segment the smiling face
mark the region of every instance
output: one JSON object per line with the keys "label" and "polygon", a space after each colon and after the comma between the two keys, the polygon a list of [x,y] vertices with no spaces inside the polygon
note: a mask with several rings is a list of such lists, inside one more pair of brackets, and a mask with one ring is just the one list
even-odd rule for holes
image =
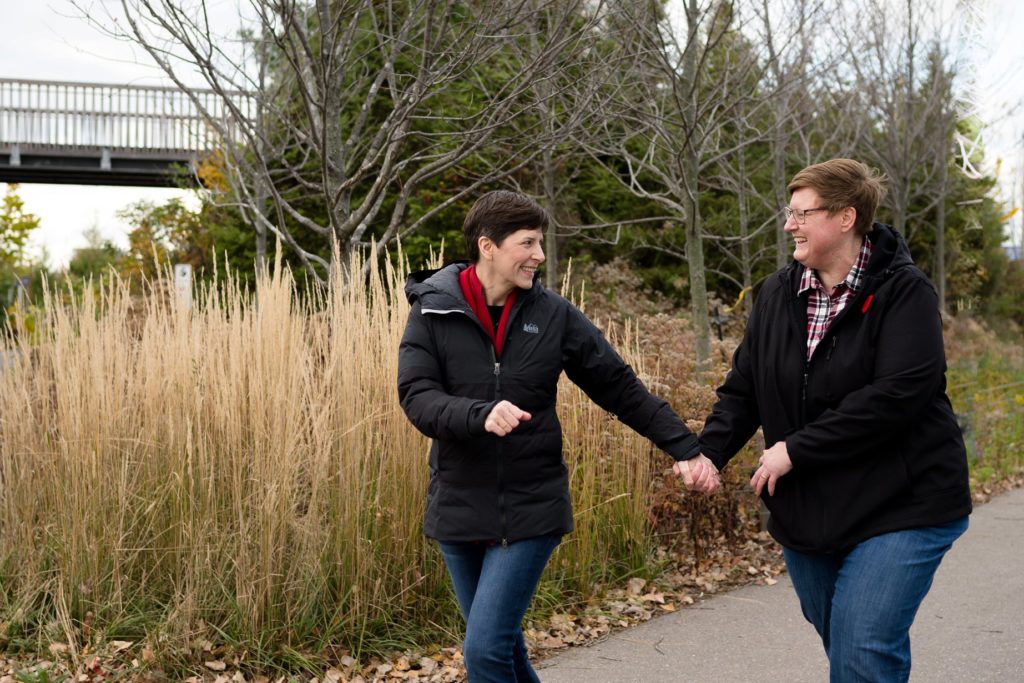
{"label": "smiling face", "polygon": [[508,295],[514,288],[529,289],[532,285],[535,273],[545,258],[542,246],[544,233],[539,229],[524,228],[509,234],[498,244],[486,236],[479,238],[480,257],[476,264],[477,274],[483,286],[487,305],[500,305],[504,303]]}
{"label": "smiling face", "polygon": [[791,234],[794,240],[793,258],[807,268],[815,269],[821,275],[837,275],[840,280],[846,276],[856,257],[861,238],[852,230],[856,211],[849,206],[832,214],[822,210],[823,202],[816,191],[808,187],[795,190],[791,195],[790,206],[795,212],[810,211],[802,225],[797,223],[795,216],[786,221],[785,230]]}

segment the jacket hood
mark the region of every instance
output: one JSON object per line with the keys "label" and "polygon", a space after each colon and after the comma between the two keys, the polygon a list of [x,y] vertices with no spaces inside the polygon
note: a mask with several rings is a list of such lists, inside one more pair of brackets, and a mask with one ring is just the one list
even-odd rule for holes
{"label": "jacket hood", "polygon": [[415,271],[409,274],[405,287],[405,293],[410,304],[418,299],[422,302],[429,302],[428,306],[432,308],[468,310],[468,305],[462,295],[459,283],[459,274],[470,265],[467,261],[460,261],[445,266],[440,269]]}
{"label": "jacket hood", "polygon": [[876,222],[872,230],[867,236],[872,243],[873,249],[872,257],[868,265],[868,276],[885,277],[898,269],[914,265],[905,237],[889,225]]}

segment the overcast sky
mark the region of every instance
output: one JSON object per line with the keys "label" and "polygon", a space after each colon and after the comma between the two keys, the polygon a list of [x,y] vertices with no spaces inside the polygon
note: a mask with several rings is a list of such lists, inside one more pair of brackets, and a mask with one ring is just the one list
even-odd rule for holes
{"label": "overcast sky", "polygon": [[[146,55],[129,43],[116,40],[92,28],[72,3],[66,0],[0,0],[0,14],[3,18],[4,36],[0,48],[0,77],[142,85],[169,85],[160,70],[149,62]],[[159,204],[174,196],[192,198],[193,193],[167,188],[55,185],[25,183],[20,185],[19,194],[25,202],[25,209],[42,219],[34,240],[38,248],[45,248],[51,266],[58,267],[66,264],[74,249],[85,244],[84,231],[95,226],[104,237],[126,246],[128,226],[116,216],[119,211],[136,202],[146,200]],[[121,0],[81,0],[78,4],[98,20],[106,15],[106,8],[116,10]],[[230,13],[235,2],[227,0],[213,0],[210,4]]]}
{"label": "overcast sky", "polygon": [[[157,85],[167,84],[158,69],[147,65],[146,56],[127,44],[102,35],[81,18],[81,14],[68,0],[0,0],[0,14],[3,18],[4,35],[0,48],[0,77]],[[1006,115],[1008,109],[1024,100],[1024,41],[1019,34],[1024,22],[1024,3],[1019,0],[966,0],[986,9],[982,34],[988,38],[982,45],[971,48],[977,75],[978,104],[989,123],[985,141],[990,171],[1001,158],[1000,175],[1005,200],[1011,205],[1010,187],[1021,187],[1020,170],[1024,161],[1024,114]],[[144,198],[158,203],[183,192],[169,189],[24,184],[19,189],[28,210],[43,219],[36,241],[47,249],[51,266],[66,263],[74,248],[84,244],[83,232],[94,225],[105,236],[125,245],[127,226],[116,218],[116,211]],[[80,0],[80,4],[96,17],[117,8],[120,0]],[[224,16],[237,16],[237,0],[209,0],[214,11]],[[1020,226],[1021,215],[1014,222]]]}

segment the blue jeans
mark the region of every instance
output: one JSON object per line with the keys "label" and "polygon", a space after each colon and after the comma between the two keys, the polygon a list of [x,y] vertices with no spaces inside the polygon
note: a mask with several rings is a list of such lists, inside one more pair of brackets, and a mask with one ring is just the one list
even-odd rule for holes
{"label": "blue jeans", "polygon": [[834,683],[907,681],[910,675],[911,659],[909,630],[919,607],[931,586],[934,575],[944,555],[968,526],[967,516],[948,524],[887,533],[865,540],[845,553],[822,555],[807,554],[783,548],[787,568],[800,601],[802,612],[821,637],[830,665],[830,681]]}
{"label": "blue jeans", "polygon": [[539,679],[530,664],[521,624],[547,561],[561,540],[561,536],[540,536],[510,543],[506,546],[469,543],[439,543],[466,625],[463,655],[470,683],[539,683]]}

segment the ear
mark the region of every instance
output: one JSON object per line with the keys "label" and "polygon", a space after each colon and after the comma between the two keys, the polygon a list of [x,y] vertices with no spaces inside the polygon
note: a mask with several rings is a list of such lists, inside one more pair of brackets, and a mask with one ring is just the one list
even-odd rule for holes
{"label": "ear", "polygon": [[492,239],[486,236],[482,235],[478,239],[477,244],[481,259],[491,260],[493,257],[493,250],[495,245]]}
{"label": "ear", "polygon": [[840,215],[841,225],[842,232],[846,232],[852,230],[855,226],[857,214],[856,210],[853,206],[848,206],[843,209]]}

